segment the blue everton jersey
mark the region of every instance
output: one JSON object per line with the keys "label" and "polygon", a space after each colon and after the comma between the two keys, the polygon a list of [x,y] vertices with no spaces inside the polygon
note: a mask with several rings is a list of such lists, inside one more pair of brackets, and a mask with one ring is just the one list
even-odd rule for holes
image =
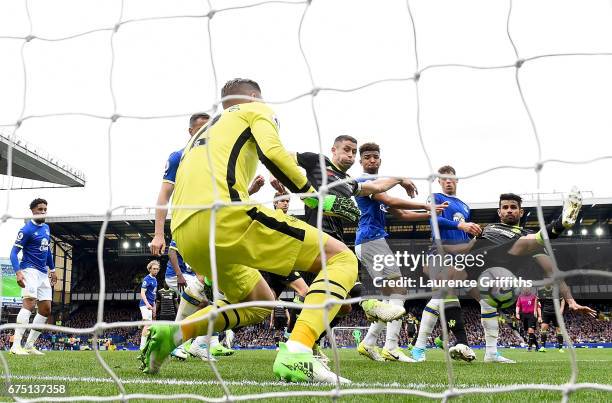
{"label": "blue everton jersey", "polygon": [[182,156],[183,150],[181,149],[170,154],[166,163],[163,179],[163,181],[168,182],[174,184],[176,180],[176,175],[180,161]]}
{"label": "blue everton jersey", "polygon": [[[149,274],[144,278],[142,283],[141,288],[146,290],[145,295],[147,300],[150,305],[154,305],[155,301],[155,297],[157,288],[157,279]],[[145,302],[141,299],[139,306],[146,306]]]}
{"label": "blue everton jersey", "polygon": [[20,230],[14,245],[22,250],[22,258],[18,269],[34,268],[44,273],[47,273],[47,262],[48,256],[51,252],[49,247],[50,241],[50,231],[49,226],[45,223],[41,224],[37,224],[30,220]]}
{"label": "blue everton jersey", "polygon": [[[184,261],[177,248],[176,243],[173,239],[168,247],[176,252],[178,263],[180,270],[183,274],[194,275],[193,271],[191,269]],[[165,277],[176,277],[176,271],[172,264],[169,259],[166,268]]]}
{"label": "blue everton jersey", "polygon": [[[469,241],[470,238],[468,234],[458,228],[459,222],[468,222],[470,219],[470,210],[468,206],[458,198],[453,196],[449,196],[441,193],[434,193],[434,203],[438,205],[448,201],[448,206],[437,218],[440,231],[441,241],[449,241],[452,243],[463,243]],[[432,229],[432,239],[435,237]]]}
{"label": "blue everton jersey", "polygon": [[[356,245],[373,240],[387,237],[388,235],[385,230],[387,206],[383,203],[374,199],[370,196],[357,196],[356,201],[361,213],[357,230],[355,243]],[[357,182],[364,182],[372,179],[358,179]]]}

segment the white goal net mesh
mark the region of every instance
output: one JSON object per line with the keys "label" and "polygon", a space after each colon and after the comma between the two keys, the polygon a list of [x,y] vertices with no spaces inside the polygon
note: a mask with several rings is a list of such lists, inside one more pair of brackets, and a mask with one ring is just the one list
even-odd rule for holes
{"label": "white goal net mesh", "polygon": [[[266,102],[274,108],[290,105],[309,110],[313,135],[308,140],[309,148],[325,153],[322,124],[340,128],[341,124],[321,120],[322,108],[333,108],[340,96],[360,96],[362,119],[367,119],[367,112],[385,102],[385,99],[370,99],[382,88],[400,93],[405,105],[386,105],[394,114],[405,110],[410,120],[398,119],[397,138],[409,137],[407,153],[428,168],[412,180],[434,180],[438,176],[432,155],[440,139],[440,131],[451,130],[444,126],[425,119],[431,116],[437,102],[457,102],[462,98],[430,99],[428,89],[437,85],[449,85],[448,76],[435,85],[437,74],[443,70],[468,74],[459,91],[477,91],[469,85],[476,75],[486,75],[486,80],[507,79],[509,74],[513,76],[508,92],[521,101],[514,112],[523,114],[515,136],[530,146],[521,146],[521,163],[506,162],[494,166],[493,159],[484,159],[480,170],[458,178],[466,180],[496,172],[521,172],[536,178],[536,193],[541,193],[541,172],[551,166],[592,164],[598,167],[612,159],[609,150],[599,148],[598,156],[563,160],[546,154],[539,130],[540,116],[529,107],[529,82],[522,73],[527,68],[555,68],[566,61],[579,59],[581,64],[590,58],[612,60],[612,51],[544,52],[526,57],[514,35],[521,28],[513,25],[513,1],[504,2],[502,19],[496,14],[490,21],[504,21],[496,27],[496,35],[501,28],[512,55],[488,65],[481,53],[477,64],[440,60],[428,53],[425,65],[420,54],[428,52],[420,46],[420,29],[432,35],[431,28],[426,23],[419,23],[418,1],[394,2],[402,4],[394,9],[393,16],[377,13],[379,4],[372,2],[345,2],[346,15],[318,15],[326,24],[334,26],[339,37],[345,23],[352,18],[352,12],[370,16],[373,19],[403,20],[402,30],[410,40],[398,43],[393,37],[388,42],[367,43],[372,48],[394,47],[409,67],[391,68],[382,61],[358,83],[338,77],[338,81],[347,85],[327,85],[318,80],[318,73],[326,64],[312,64],[312,54],[317,52],[317,43],[305,45],[308,40],[305,29],[318,21],[308,19],[322,1],[205,2],[198,9],[177,2],[178,14],[158,16],[152,11],[150,15],[134,16],[130,7],[139,2],[125,1],[106,2],[102,8],[92,10],[93,14],[103,9],[108,24],[89,27],[84,17],[70,27],[75,29],[57,37],[39,33],[37,23],[53,4],[69,13],[78,2],[12,1],[9,7],[22,9],[11,15],[27,27],[25,33],[0,35],[0,43],[12,46],[10,54],[21,59],[21,68],[2,74],[0,80],[12,80],[6,76],[20,77],[23,82],[20,102],[13,101],[13,108],[0,113],[0,127],[10,136],[18,136],[24,127],[31,124],[43,131],[46,123],[82,125],[82,136],[89,136],[95,125],[95,133],[101,133],[101,124],[105,125],[105,136],[66,139],[76,154],[80,149],[97,159],[102,178],[106,178],[105,218],[98,247],[99,295],[105,295],[104,236],[110,217],[128,208],[153,208],[152,204],[125,203],[118,193],[129,194],[129,183],[122,187],[116,184],[130,177],[113,166],[119,159],[138,152],[138,143],[142,141],[158,142],[158,138],[135,137],[132,141],[121,137],[130,132],[144,132],[166,120],[185,119],[202,108],[213,114],[220,109],[220,73],[235,62],[224,55],[238,50],[245,53],[242,63],[260,63],[258,58],[275,58],[275,75],[282,67],[282,57],[302,58],[310,88],[289,87],[296,92]],[[299,389],[294,391],[238,395],[232,393],[214,362],[209,363],[223,389],[224,397],[209,397],[189,394],[157,395],[145,392],[132,394],[125,391],[124,382],[107,363],[96,348],[98,362],[113,380],[117,393],[112,396],[45,397],[29,401],[111,401],[111,400],[157,399],[216,401],[255,400],[298,396],[335,397],[383,394],[410,395],[444,401],[462,395],[489,394],[526,390],[553,390],[566,402],[574,391],[588,389],[612,392],[612,385],[579,382],[575,350],[569,348],[568,361],[572,373],[565,384],[535,384],[466,388],[456,387],[451,362],[447,359],[448,384],[440,393],[407,388],[364,387],[362,389],[338,384],[331,390]],[[201,95],[207,108],[186,107],[179,101],[185,88],[176,88],[152,110],[139,107],[132,93],[145,92],[146,96],[155,97],[156,86],[172,87],[172,80],[164,77],[147,77],[147,61],[143,54],[155,52],[156,44],[164,45],[164,29],[177,30],[183,35],[175,53],[170,58],[185,57],[185,64],[201,65],[207,61],[210,67],[206,77],[186,67],[180,74],[193,74],[193,84],[200,92],[204,86],[209,92]],[[94,46],[99,50],[95,63],[105,63],[107,73],[76,85],[86,87],[83,93],[71,92],[58,86],[49,93],[37,93],[37,85],[50,77],[31,73],[28,59],[36,52],[43,52],[49,59],[66,57],[62,43],[74,42],[78,49]],[[280,12],[277,22],[283,26],[293,23],[297,47],[292,55],[277,55],[274,48],[267,46],[272,37],[266,37],[259,28],[257,18]],[[22,326],[72,334],[94,334],[94,340],[106,329],[147,324],[147,322],[104,323],[104,300],[99,298],[96,324],[91,328],[69,328],[44,324]],[[219,37],[230,34],[232,20],[237,14],[248,16],[252,12],[253,36],[241,37],[225,47],[218,47]],[[134,54],[117,44],[150,24],[156,24],[152,34],[153,46],[131,43]],[[2,216],[0,226],[10,221],[29,218],[12,213],[14,192],[2,192]],[[611,273],[596,270],[574,270],[560,273],[557,269],[553,278],[558,293],[558,280],[572,276],[589,275],[612,278]],[[110,110],[95,107],[95,103],[82,94],[105,88]],[[360,46],[343,37],[343,41],[334,42],[336,52],[349,59]],[[274,306],[272,302],[249,302],[215,309],[209,316],[213,318],[235,307]],[[122,70],[134,62],[144,78],[122,76]],[[6,383],[14,382],[4,354],[0,354]],[[546,226],[540,198],[537,197],[537,216],[540,227]],[[298,19],[283,18],[282,13],[289,7],[300,11]],[[335,365],[331,368],[342,373],[342,362],[338,360],[337,345],[332,344]],[[566,342],[571,340],[556,304],[557,316]],[[569,147],[576,147],[580,133],[575,134],[576,138],[558,139]],[[198,24],[199,36],[192,36],[192,30],[180,30],[192,23]],[[8,177],[12,175],[12,153],[9,147],[7,156]],[[222,210],[228,203],[218,202],[214,206],[200,206],[203,209]],[[170,149],[165,149],[150,157],[160,162]],[[405,169],[393,167],[392,175],[406,177]],[[581,79],[583,63],[568,80]],[[218,292],[216,272],[219,268],[212,262],[214,288]],[[547,237],[544,239],[548,253],[554,258],[555,254]],[[491,2],[478,2],[487,16]],[[361,30],[368,36],[367,20],[361,19]],[[0,330],[15,329],[14,322],[0,326]],[[318,100],[324,93],[337,96],[329,100]],[[435,139],[429,139],[429,127],[435,128]],[[325,181],[318,194],[324,195],[328,188]],[[410,298],[428,298],[431,294],[411,295]],[[74,69],[87,69],[87,63],[73,66]],[[443,326],[443,339],[448,340],[448,330]],[[435,220],[432,233],[440,235]],[[118,141],[124,149],[120,152],[113,143]],[[284,303],[288,307],[300,308],[302,305]],[[609,114],[609,105],[599,112]],[[557,6],[557,2],[549,3],[551,10]],[[447,29],[462,29],[460,24]],[[501,2],[495,2],[498,14]],[[440,12],[449,4],[440,4]],[[157,175],[149,183],[157,184]],[[453,49],[454,57],[462,50]],[[612,49],[609,36],[605,42]],[[211,236],[211,247],[214,246],[214,234]],[[339,303],[330,297],[329,304]],[[157,4],[155,1],[150,6],[153,11]],[[390,72],[388,77],[377,72]],[[232,71],[241,75],[234,65]],[[364,49],[364,59],[370,57]],[[545,128],[555,131],[555,125]],[[331,58],[331,50],[324,57]]]}

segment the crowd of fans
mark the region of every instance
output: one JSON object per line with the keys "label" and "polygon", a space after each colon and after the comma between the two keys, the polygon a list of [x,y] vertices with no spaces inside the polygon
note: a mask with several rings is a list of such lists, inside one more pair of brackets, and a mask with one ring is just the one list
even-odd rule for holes
{"label": "crowd of fans", "polygon": [[[142,279],[146,276],[147,272],[142,267],[136,266],[132,266],[124,269],[113,271],[112,275],[106,275],[105,282],[106,292],[139,292]],[[93,276],[89,273],[82,271],[82,277],[77,274],[73,274],[72,281],[72,292],[89,292],[94,293],[98,292],[100,287],[99,278],[97,275]],[[158,280],[163,280],[163,271]]]}
{"label": "crowd of fans", "polygon": [[[609,306],[599,305],[596,307],[601,314],[596,318],[585,317],[571,312],[565,312],[564,319],[570,335],[574,343],[591,343],[612,342],[612,322]],[[271,328],[269,320],[260,324],[235,330],[234,347],[245,348],[273,347],[286,338],[285,328]],[[39,349],[74,350],[92,348],[92,334],[69,334],[54,332],[43,332],[36,345]],[[368,328],[369,324],[361,308],[355,307],[350,314],[337,320],[333,326],[351,328],[334,331],[335,341],[339,347],[354,347],[356,343],[352,328]],[[108,329],[99,335],[101,344],[130,348],[136,348],[140,341],[140,329],[134,327]],[[469,344],[473,346],[484,345],[484,336],[480,320],[480,312],[478,304],[464,303],[463,310]],[[521,332],[520,326],[510,311],[500,316],[500,346],[521,346],[524,342]],[[97,308],[93,306],[85,306],[66,316],[62,326],[77,328],[89,328],[95,325],[97,317]],[[140,314],[136,306],[129,310],[122,306],[111,306],[104,311],[104,322],[108,323],[140,320]],[[12,330],[0,331],[0,349],[9,350]],[[420,319],[424,303],[412,301],[406,308],[418,319]],[[407,326],[403,326],[400,335],[400,345],[405,346],[411,343],[407,330]],[[439,322],[428,341],[429,346],[434,346],[434,339],[441,336],[441,328]],[[329,338],[323,338],[322,343],[326,348],[330,345]],[[357,334],[362,340],[367,330],[361,329]],[[384,341],[384,332],[380,340],[381,346]],[[454,342],[452,332],[449,339]]]}
{"label": "crowd of fans", "polygon": [[[566,312],[564,318],[569,333],[574,343],[589,343],[612,342],[612,321],[609,316],[602,314],[597,318],[587,317],[570,312]],[[283,329],[270,329],[268,323],[237,330],[234,341],[235,345],[245,348],[260,346],[273,346],[283,338],[284,333]],[[473,346],[484,345],[484,334],[480,319],[480,309],[477,304],[463,303],[463,310],[469,344]],[[503,346],[521,346],[524,342],[522,335],[522,330],[512,314],[508,312],[500,315],[500,336],[499,343]],[[370,325],[361,309],[357,308],[348,315],[340,319],[335,325],[336,327],[359,328],[366,328]],[[334,331],[336,344],[340,347],[355,346],[356,344],[352,329]],[[420,318],[424,305],[420,303],[412,303],[407,308],[416,318]],[[405,325],[401,329],[399,345],[406,346],[411,342]],[[433,346],[435,337],[442,337],[442,330],[439,322],[428,341],[428,345]],[[600,312],[610,312],[610,307],[602,306],[596,306]],[[361,338],[365,337],[366,329],[360,329]],[[379,341],[381,346],[384,341],[384,331]],[[451,344],[455,342],[454,336],[450,333]],[[324,338],[325,346],[329,346],[329,341]]]}

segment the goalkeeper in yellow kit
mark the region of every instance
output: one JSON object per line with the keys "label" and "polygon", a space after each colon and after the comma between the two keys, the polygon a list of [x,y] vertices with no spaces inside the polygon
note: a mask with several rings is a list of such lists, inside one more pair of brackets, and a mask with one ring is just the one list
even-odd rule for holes
{"label": "goalkeeper in yellow kit", "polygon": [[[223,98],[234,96],[223,102],[224,111],[193,136],[185,148],[177,174],[173,203],[172,236],[186,262],[200,274],[211,277],[211,258],[209,245],[211,209],[187,208],[193,206],[210,206],[219,201],[227,203],[249,201],[248,186],[254,176],[259,161],[293,193],[311,193],[315,191],[281,143],[278,133],[278,122],[272,110],[261,101],[260,87],[256,82],[246,79],[234,79],[225,84],[221,94]],[[343,300],[357,279],[357,259],[346,245],[293,217],[260,205],[232,205],[220,207],[215,211],[215,255],[219,288],[224,292],[226,299],[214,301],[217,307],[245,301],[275,300],[272,292],[258,270],[262,270],[285,276],[294,270],[320,272],[312,284],[304,302],[305,306],[324,303],[328,295]],[[324,309],[303,309],[287,344],[282,344],[273,366],[275,377],[291,381],[351,382],[336,375],[313,357],[312,346],[326,327]],[[184,340],[208,333],[209,318],[192,323],[177,325],[156,325],[151,327],[148,341],[141,357],[144,373],[156,373],[170,352]],[[214,332],[262,322],[272,311],[266,307],[249,307],[224,311],[214,319]],[[323,212],[356,221],[360,212],[350,198],[328,195],[323,198]],[[381,303],[365,313],[385,321],[395,320]],[[319,241],[321,235],[325,251],[328,283],[324,279]],[[203,317],[215,307],[209,306],[188,317],[186,321]],[[340,305],[332,305],[326,319],[330,322],[338,312]],[[304,198],[304,203],[314,208],[318,202],[317,196]]]}

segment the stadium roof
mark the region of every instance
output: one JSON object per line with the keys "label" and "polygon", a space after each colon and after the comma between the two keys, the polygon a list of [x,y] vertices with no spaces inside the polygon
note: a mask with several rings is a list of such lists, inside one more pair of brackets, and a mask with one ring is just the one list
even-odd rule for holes
{"label": "stadium roof", "polygon": [[[112,249],[119,248],[119,241],[139,241],[143,250],[154,235],[154,212],[146,210],[131,214],[113,215],[110,220],[105,235],[105,247]],[[96,248],[99,235],[105,216],[101,215],[94,216],[76,216],[47,218],[47,222],[50,226],[52,235],[61,241],[88,249]],[[610,233],[610,228],[604,227],[612,225],[612,198],[591,198],[585,200],[577,225],[579,228],[597,225],[603,228],[607,237]],[[428,222],[410,222],[400,221],[389,215],[388,224],[388,231],[392,238],[430,238],[430,227]],[[497,202],[471,204],[473,221],[480,224],[498,222],[497,211]],[[549,222],[560,214],[562,207],[560,201],[542,201],[545,222]],[[525,217],[525,227],[529,228],[538,227],[537,216],[534,201],[526,201],[523,206],[526,210]],[[352,241],[356,228],[348,225],[345,229],[348,242]],[[166,234],[170,234],[169,219],[166,223]]]}
{"label": "stadium roof", "polygon": [[85,175],[81,172],[62,161],[37,148],[23,139],[15,138],[14,142],[5,135],[0,132],[0,175],[8,175],[7,167],[9,144],[12,148],[12,176],[27,179],[45,182],[70,187],[83,187],[85,184]]}

